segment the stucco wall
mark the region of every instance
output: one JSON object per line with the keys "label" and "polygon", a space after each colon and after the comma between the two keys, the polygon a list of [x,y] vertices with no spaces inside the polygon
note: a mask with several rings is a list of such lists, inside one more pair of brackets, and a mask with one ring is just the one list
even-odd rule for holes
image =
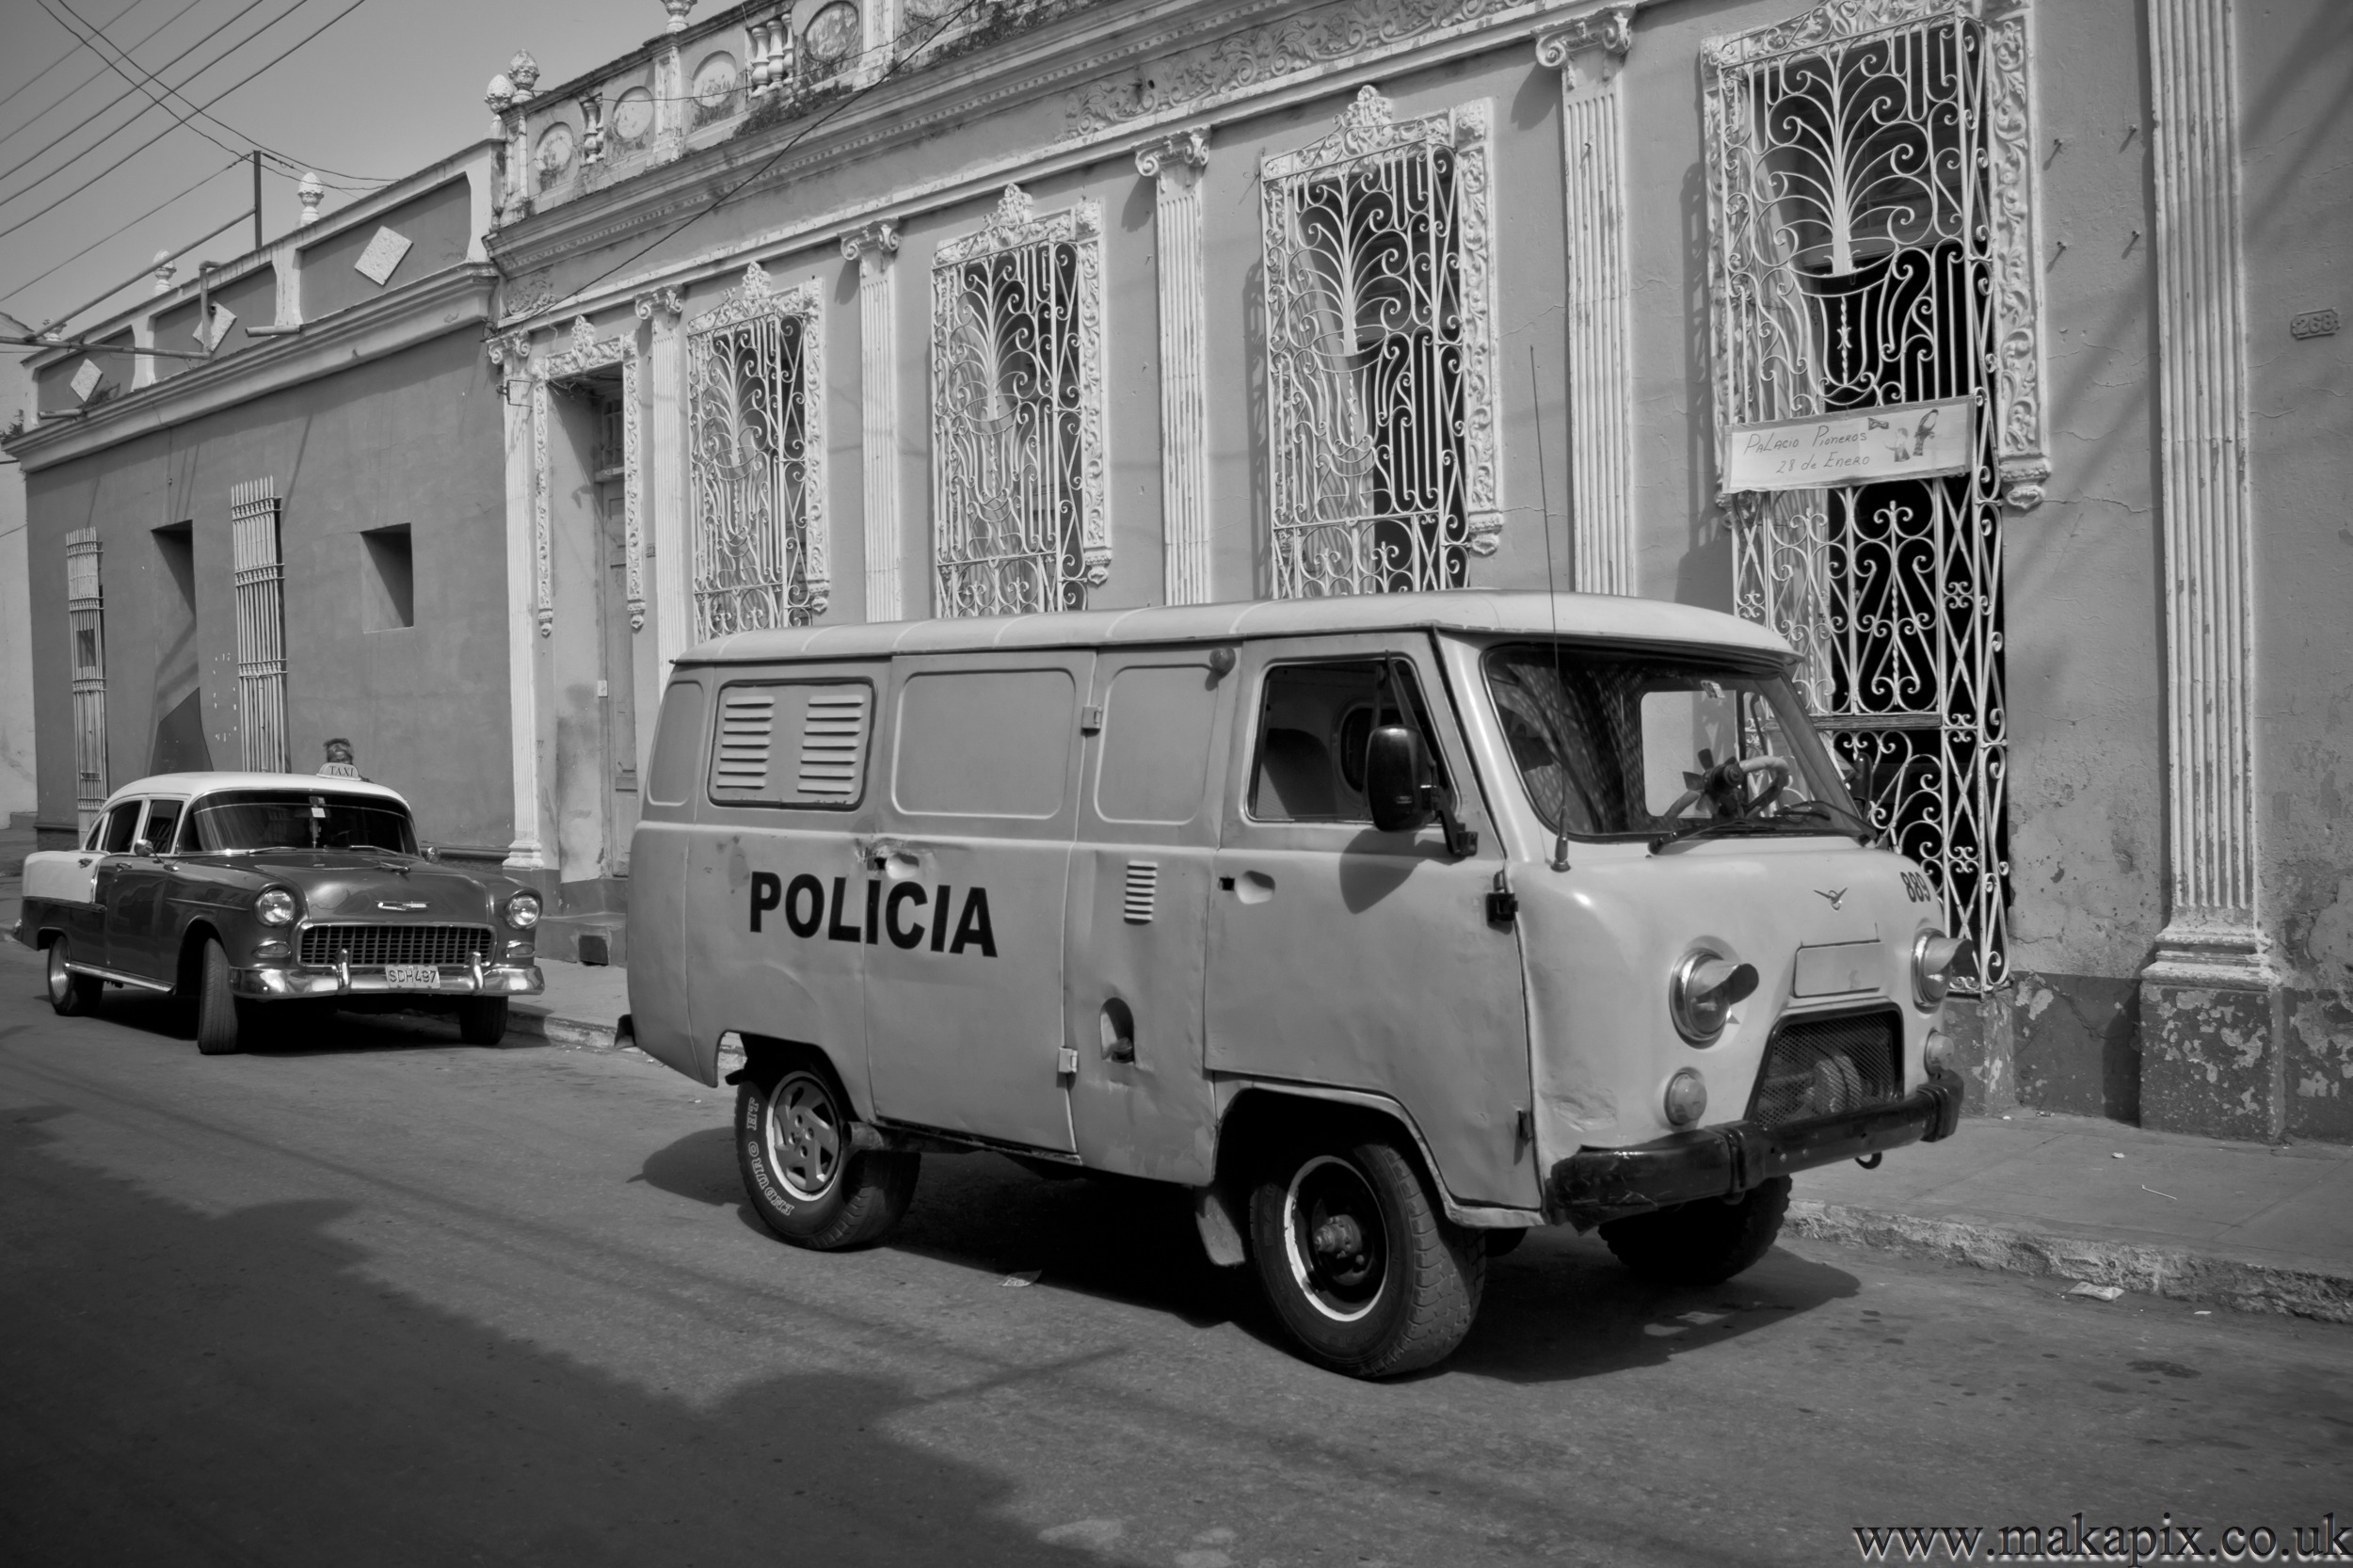
{"label": "stucco wall", "polygon": [[[36,810],[34,683],[30,638],[24,492],[21,468],[0,464],[0,827],[10,814]],[[21,408],[29,416],[33,391],[30,376],[17,357],[0,358],[0,426],[13,421]]]}
{"label": "stucco wall", "polygon": [[[360,223],[302,248],[300,264],[301,312],[306,322],[376,298],[385,293],[466,261],[470,245],[471,198],[469,181],[461,177],[396,206],[372,221]],[[382,284],[358,271],[355,264],[382,228],[390,228],[412,244]]]}
{"label": "stucco wall", "polygon": [[[67,824],[74,820],[72,719],[65,666],[63,535],[94,524],[102,543],[110,783],[118,787],[148,771],[154,736],[156,667],[177,594],[152,534],[158,528],[192,523],[204,735],[215,767],[236,767],[241,757],[229,510],[232,485],[274,475],[282,502],[288,734],[293,766],[314,770],[326,737],[351,738],[364,772],[409,796],[427,839],[458,844],[503,845],[510,834],[504,670],[504,527],[498,390],[472,332],[449,334],[404,352],[31,474],[34,662],[39,693],[41,820]],[[369,565],[360,531],[405,522],[413,530],[416,624],[408,630],[366,632],[362,612]]]}

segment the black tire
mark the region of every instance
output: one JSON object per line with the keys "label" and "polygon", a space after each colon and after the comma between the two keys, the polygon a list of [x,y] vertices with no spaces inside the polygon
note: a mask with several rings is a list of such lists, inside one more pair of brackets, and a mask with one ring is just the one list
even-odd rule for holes
{"label": "black tire", "polygon": [[836,1078],[821,1061],[802,1060],[777,1065],[740,1083],[736,1111],[736,1145],[744,1187],[762,1222],[784,1241],[816,1251],[842,1250],[874,1241],[895,1225],[909,1206],[920,1172],[920,1154],[856,1150],[852,1145],[853,1114]]}
{"label": "black tire", "polygon": [[1449,1355],[1469,1331],[1483,1292],[1487,1257],[1483,1237],[1448,1223],[1409,1156],[1386,1137],[1334,1134],[1271,1162],[1254,1189],[1251,1206],[1252,1253],[1263,1291],[1279,1320],[1310,1359],[1336,1371],[1365,1378],[1394,1376],[1430,1367]]}
{"label": "black tire", "polygon": [[198,991],[196,1001],[196,1042],[200,1054],[213,1055],[236,1053],[242,1047],[252,1009],[232,994],[230,987],[231,968],[219,940],[207,937],[200,955]]}
{"label": "black tire", "polygon": [[461,1040],[468,1045],[495,1046],[501,1042],[508,1028],[509,998],[502,997],[473,997],[461,1000],[456,1008]]}
{"label": "black tire", "polygon": [[1793,1182],[1786,1176],[1768,1180],[1735,1201],[1706,1198],[1602,1224],[1599,1231],[1614,1255],[1634,1272],[1659,1283],[1697,1287],[1718,1285],[1757,1263],[1773,1245],[1787,1211]]}
{"label": "black tire", "polygon": [[69,956],[67,937],[60,936],[50,944],[45,952],[47,993],[54,1011],[60,1016],[81,1016],[96,1012],[104,983],[94,976],[75,973],[65,968]]}

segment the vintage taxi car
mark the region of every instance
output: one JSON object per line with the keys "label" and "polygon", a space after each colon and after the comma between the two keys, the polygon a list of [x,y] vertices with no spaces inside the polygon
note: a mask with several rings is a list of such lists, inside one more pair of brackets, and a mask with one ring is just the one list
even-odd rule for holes
{"label": "vintage taxi car", "polygon": [[115,792],[77,850],[38,852],[25,859],[18,940],[45,953],[48,999],[61,1016],[92,1012],[107,984],[184,998],[194,1004],[198,1048],[207,1054],[228,1053],[309,1007],[454,1012],[466,1042],[494,1045],[505,1032],[509,997],[541,991],[533,932],[541,913],[537,894],[517,882],[454,870],[419,846],[408,805],[395,791],[359,780],[290,774],[203,773],[152,776]]}

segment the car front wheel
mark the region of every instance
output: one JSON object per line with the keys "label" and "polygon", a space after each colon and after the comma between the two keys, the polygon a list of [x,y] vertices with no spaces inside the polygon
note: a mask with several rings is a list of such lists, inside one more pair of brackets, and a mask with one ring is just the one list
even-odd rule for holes
{"label": "car front wheel", "polygon": [[509,999],[504,997],[467,998],[458,1003],[457,1014],[461,1040],[469,1045],[494,1046],[501,1042],[508,1027]]}
{"label": "car front wheel", "polygon": [[55,1012],[61,1016],[85,1015],[95,1012],[104,983],[96,977],[74,972],[67,968],[70,957],[67,939],[59,936],[46,950],[46,982],[48,998]]}
{"label": "car front wheel", "polygon": [[1253,1251],[1262,1288],[1278,1319],[1312,1359],[1337,1371],[1366,1378],[1394,1376],[1432,1366],[1450,1353],[1468,1332],[1483,1293],[1487,1256],[1484,1240],[1448,1222],[1408,1154],[1385,1137],[1337,1137],[1310,1142],[1270,1166],[1254,1190],[1251,1211]]}
{"label": "car front wheel", "polygon": [[231,967],[219,940],[207,938],[200,954],[197,1000],[196,1041],[200,1053],[210,1055],[237,1053],[247,1032],[251,1005],[233,996],[231,989]]}

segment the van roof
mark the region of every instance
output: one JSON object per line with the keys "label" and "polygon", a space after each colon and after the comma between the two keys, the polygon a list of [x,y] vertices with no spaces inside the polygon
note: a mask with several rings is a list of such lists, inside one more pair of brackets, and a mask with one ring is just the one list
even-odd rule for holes
{"label": "van roof", "polygon": [[965,617],[795,628],[734,633],[691,648],[677,661],[680,665],[753,664],[793,659],[877,657],[896,653],[1198,642],[1228,642],[1243,638],[1406,629],[1563,637],[1590,640],[1702,645],[1788,659],[1790,646],[1770,629],[1719,612],[1669,601],[1621,596],[1521,591],[1455,590],[980,617]]}

